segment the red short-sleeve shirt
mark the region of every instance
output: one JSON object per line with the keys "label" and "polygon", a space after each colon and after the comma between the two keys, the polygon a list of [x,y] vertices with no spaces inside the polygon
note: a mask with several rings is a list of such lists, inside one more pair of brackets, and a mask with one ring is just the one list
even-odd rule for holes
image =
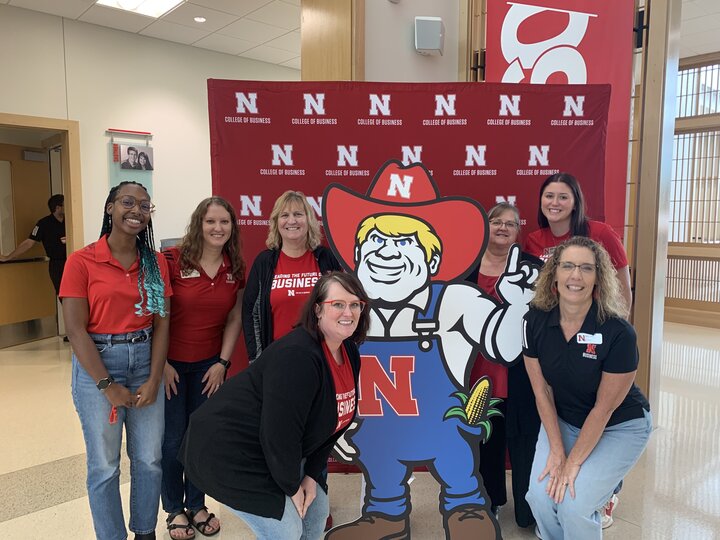
{"label": "red short-sleeve shirt", "polygon": [[[127,271],[112,255],[107,242],[107,234],[97,241],[71,254],[68,259],[65,268],[59,294],[60,298],[86,298],[89,306],[89,314],[87,331],[91,333],[114,334],[129,333],[152,326],[153,314],[139,316],[135,314],[136,309],[135,304],[140,301],[138,282],[139,260],[135,261]],[[167,263],[161,254],[156,253],[158,263],[165,287],[164,296],[169,297],[172,293]]]}
{"label": "red short-sleeve shirt", "polygon": [[238,290],[245,287],[244,276],[237,280],[233,275],[229,257],[225,255],[215,277],[211,279],[202,268],[182,271],[179,264],[180,249],[174,247],[165,252],[169,267],[173,293],[173,297],[170,324],[170,338],[168,358],[184,362],[192,362],[207,359],[219,353],[222,346],[222,338],[228,315],[235,305]]}
{"label": "red short-sleeve shirt", "polygon": [[[610,256],[614,267],[618,270],[628,266],[627,256],[623,245],[619,237],[611,227],[604,223],[590,220],[588,221],[589,229],[589,238],[601,244],[608,252]],[[545,262],[552,254],[554,248],[566,240],[570,238],[570,232],[559,237],[554,236],[549,228],[543,228],[532,232],[525,239],[523,250],[524,251],[540,258]]]}

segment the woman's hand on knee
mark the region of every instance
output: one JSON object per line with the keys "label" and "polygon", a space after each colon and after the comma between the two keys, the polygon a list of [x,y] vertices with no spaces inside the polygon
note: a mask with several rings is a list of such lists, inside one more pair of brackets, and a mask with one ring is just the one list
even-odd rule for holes
{"label": "woman's hand on knee", "polygon": [[566,460],[558,475],[558,479],[555,488],[554,492],[550,494],[554,501],[559,504],[563,501],[567,488],[570,492],[570,495],[574,500],[575,496],[575,492],[574,483],[580,469],[580,465],[574,464],[567,460]]}
{"label": "woman's hand on knee", "polygon": [[564,452],[553,452],[551,451],[548,456],[545,467],[538,478],[539,483],[548,477],[548,481],[545,489],[547,494],[552,497],[559,480],[558,480],[560,473],[564,466],[566,459]]}
{"label": "woman's hand on knee", "polygon": [[303,518],[312,503],[315,499],[317,494],[317,484],[315,480],[306,475],[301,483],[301,489],[303,489],[305,494],[304,500],[303,511]]}

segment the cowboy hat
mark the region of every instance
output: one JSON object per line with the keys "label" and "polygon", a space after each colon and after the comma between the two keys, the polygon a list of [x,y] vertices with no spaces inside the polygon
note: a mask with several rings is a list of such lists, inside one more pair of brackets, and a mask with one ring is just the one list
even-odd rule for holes
{"label": "cowboy hat", "polygon": [[350,272],[355,272],[354,256],[357,231],[360,225],[367,217],[387,214],[404,215],[420,219],[430,226],[441,241],[442,249],[440,267],[434,279],[442,281],[464,278],[479,263],[487,241],[487,218],[484,210],[478,202],[466,197],[441,197],[436,184],[425,166],[418,162],[404,167],[400,161],[390,160],[381,167],[369,187],[366,195],[359,194],[342,185],[333,183],[326,188],[323,199],[323,221],[329,244],[343,266]]}

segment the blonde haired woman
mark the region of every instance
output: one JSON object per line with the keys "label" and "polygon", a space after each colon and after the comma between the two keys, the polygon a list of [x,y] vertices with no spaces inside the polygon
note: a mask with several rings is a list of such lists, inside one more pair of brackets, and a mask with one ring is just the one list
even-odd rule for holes
{"label": "blonde haired woman", "polygon": [[600,244],[586,237],[577,236],[557,246],[546,263],[536,283],[536,294],[525,317],[523,351],[525,364],[533,389],[542,424],[536,448],[527,500],[537,521],[540,535],[544,540],[568,538],[593,540],[601,538],[601,510],[618,484],[637,461],[646,446],[652,427],[652,421],[647,400],[634,383],[638,362],[636,335],[632,326],[623,319],[626,308],[609,254]]}
{"label": "blonde haired woman", "polygon": [[288,333],[297,322],[301,308],[313,287],[321,275],[341,268],[331,251],[320,245],[322,237],[319,223],[303,192],[289,190],[282,194],[276,201],[270,215],[268,236],[266,242],[268,248],[257,256],[250,270],[243,299],[243,326],[249,361],[254,361],[270,343]]}

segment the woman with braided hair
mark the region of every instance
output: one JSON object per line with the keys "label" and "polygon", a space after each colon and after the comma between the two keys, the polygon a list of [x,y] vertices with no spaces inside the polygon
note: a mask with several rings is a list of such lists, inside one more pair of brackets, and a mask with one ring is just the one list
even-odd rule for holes
{"label": "woman with braided hair", "polygon": [[100,240],[70,255],[60,288],[67,333],[73,348],[72,365],[72,393],[85,438],[88,470],[87,487],[96,536],[104,540],[125,540],[127,535],[119,491],[119,467],[123,425],[126,429],[127,451],[131,462],[130,529],[138,540],[154,539],[161,485],[161,453],[164,419],[162,375],[168,348],[169,298],[172,294],[166,260],[155,251],[151,217],[154,208],[146,189],[136,182],[123,182],[111,189],[105,204]]}

